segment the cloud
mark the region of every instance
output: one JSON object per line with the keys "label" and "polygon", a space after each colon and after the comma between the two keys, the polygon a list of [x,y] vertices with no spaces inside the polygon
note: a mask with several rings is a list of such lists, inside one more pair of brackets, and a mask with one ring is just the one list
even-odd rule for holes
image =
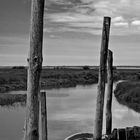
{"label": "cloud", "polygon": [[128,23],[126,22],[117,22],[113,24],[115,25],[113,26],[120,27],[128,27]]}
{"label": "cloud", "polygon": [[137,33],[137,28],[133,29],[133,33],[130,26],[128,25],[134,25],[139,24],[140,14],[139,16],[140,8],[140,1],[138,0],[132,0],[134,1],[128,0],[120,0],[116,1],[108,0],[47,0],[45,8],[45,31],[49,33],[51,28],[52,33],[55,32],[85,32],[91,34],[97,34],[97,33],[101,34],[101,31],[103,19],[104,16],[111,16],[112,18],[112,33],[113,35],[118,34],[117,31],[120,35],[120,29],[123,30],[123,34],[125,33],[129,34],[134,33],[132,34]]}
{"label": "cloud", "polygon": [[125,6],[129,6],[130,4],[130,0],[121,0],[121,4]]}
{"label": "cloud", "polygon": [[121,16],[117,16],[119,17],[114,17],[112,20],[112,22],[123,22],[124,20],[125,19]]}
{"label": "cloud", "polygon": [[140,26],[140,20],[134,20],[136,21],[132,21],[131,25],[138,26]]}

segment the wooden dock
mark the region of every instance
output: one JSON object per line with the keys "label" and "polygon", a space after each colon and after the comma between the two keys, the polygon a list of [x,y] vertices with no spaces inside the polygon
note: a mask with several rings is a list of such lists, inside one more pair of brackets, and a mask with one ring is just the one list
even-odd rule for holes
{"label": "wooden dock", "polygon": [[136,126],[132,127],[128,127],[124,128],[114,129],[111,134],[106,136],[104,140],[140,140],[140,127]]}

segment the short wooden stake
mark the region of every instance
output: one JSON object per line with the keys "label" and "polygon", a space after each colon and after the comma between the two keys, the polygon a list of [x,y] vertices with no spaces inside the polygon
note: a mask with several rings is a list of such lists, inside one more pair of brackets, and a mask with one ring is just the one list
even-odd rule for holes
{"label": "short wooden stake", "polygon": [[47,113],[46,100],[46,92],[41,92],[40,99],[41,114],[41,122],[42,136],[42,140],[48,140],[47,131]]}
{"label": "short wooden stake", "polygon": [[102,130],[103,116],[104,100],[105,85],[106,75],[106,68],[107,56],[108,48],[109,38],[110,26],[111,18],[109,17],[104,17],[103,27],[102,36],[102,41],[100,55],[100,62],[99,73],[98,88],[97,95],[96,108],[95,117],[94,136],[94,140],[101,140],[102,136]]}
{"label": "short wooden stake", "polygon": [[108,57],[107,61],[108,59],[107,63],[108,61],[107,70],[107,83],[108,81],[107,86],[107,94],[106,109],[106,133],[107,135],[111,134],[112,128],[112,109],[111,111],[112,107],[112,99],[113,83],[113,65],[112,67],[113,63],[113,54],[111,50],[108,50]]}

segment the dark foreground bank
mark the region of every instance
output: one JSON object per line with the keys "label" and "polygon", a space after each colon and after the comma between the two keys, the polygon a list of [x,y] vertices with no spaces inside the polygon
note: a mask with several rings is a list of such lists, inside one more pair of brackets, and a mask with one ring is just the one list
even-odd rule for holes
{"label": "dark foreground bank", "polygon": [[124,81],[126,82],[122,82],[118,83],[114,92],[116,98],[119,103],[125,105],[130,108],[140,113],[140,82],[132,81]]}

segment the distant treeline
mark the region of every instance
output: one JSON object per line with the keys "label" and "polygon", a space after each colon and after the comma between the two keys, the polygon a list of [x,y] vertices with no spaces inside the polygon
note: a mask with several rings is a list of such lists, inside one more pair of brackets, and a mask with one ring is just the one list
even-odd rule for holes
{"label": "distant treeline", "polygon": [[26,69],[26,67],[24,66],[13,66],[12,69]]}
{"label": "distant treeline", "polygon": [[[91,66],[86,65],[82,66],[43,66],[44,69],[85,69],[83,70],[92,69],[97,69],[100,67],[96,66]],[[113,69],[140,69],[140,66],[113,66]],[[14,66],[11,68],[16,69],[25,69],[28,67],[26,66]]]}

